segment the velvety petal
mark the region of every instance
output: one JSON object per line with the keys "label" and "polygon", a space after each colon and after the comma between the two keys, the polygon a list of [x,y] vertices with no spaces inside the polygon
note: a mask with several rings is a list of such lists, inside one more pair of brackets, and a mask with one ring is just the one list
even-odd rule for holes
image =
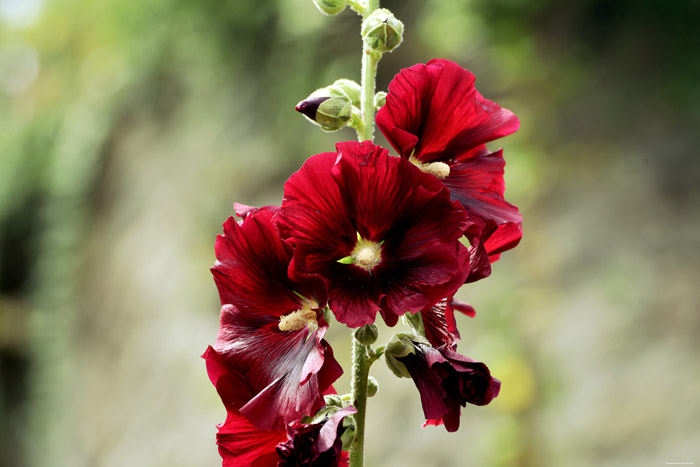
{"label": "velvety petal", "polygon": [[484,98],[474,89],[474,75],[451,61],[438,59],[402,70],[390,83],[386,103],[377,114],[377,125],[400,155],[407,158],[412,155],[422,162],[451,159],[482,144],[512,133],[518,129],[519,122],[513,113]]}
{"label": "velvety petal", "polygon": [[420,392],[422,402],[428,425],[444,424],[447,431],[452,432],[458,430],[461,408],[468,403],[476,405],[485,405],[498,395],[500,388],[500,381],[492,378],[488,369],[483,363],[476,362],[452,350],[446,346],[435,348],[422,342],[414,341],[415,352],[402,357],[395,357],[405,365]]}
{"label": "velvety petal", "polygon": [[306,297],[316,300],[321,307],[326,296],[322,283],[309,280],[302,283],[294,283],[287,277],[287,269],[293,254],[293,247],[280,240],[273,222],[274,211],[258,211],[253,215],[247,215],[240,225],[231,217],[224,224],[224,234],[217,237],[216,248],[217,261],[212,270],[219,291],[222,304],[234,304],[237,308],[253,313],[262,313],[280,316],[300,308],[301,300],[295,291]]}
{"label": "velvety petal", "polygon": [[[322,394],[342,372],[331,352],[327,353],[328,346],[321,340],[327,328],[319,312],[317,330],[310,325],[297,330],[283,331],[279,329],[279,320],[277,316],[243,312],[230,304],[222,307],[220,331],[215,348],[226,360],[231,367],[244,376],[254,395],[238,410],[260,429],[274,429],[284,427],[288,422],[313,413],[324,404]],[[319,386],[318,374],[322,374],[323,386]]]}
{"label": "velvety petal", "polygon": [[451,349],[455,348],[460,339],[460,336],[457,328],[453,310],[451,296],[446,299],[442,300],[434,305],[421,311],[422,320],[426,338],[435,347],[445,346]]}
{"label": "velvety petal", "polygon": [[[328,286],[329,303],[338,320],[354,328],[373,322],[379,310],[389,325],[395,324],[399,316],[407,311],[417,311],[439,300],[456,289],[468,274],[468,253],[458,242],[467,223],[466,214],[458,203],[450,200],[448,191],[438,179],[422,172],[404,159],[388,157],[387,151],[368,142],[346,142],[337,144],[338,155],[326,153],[312,157],[285,183],[285,196],[278,219],[281,235],[297,246],[289,275],[320,274]],[[342,264],[337,261],[350,255],[358,242],[358,235],[366,241],[381,245],[381,260],[370,272],[353,264]]]}
{"label": "velvety petal", "polygon": [[341,423],[346,416],[357,412],[354,407],[350,406],[336,412],[321,423],[308,424],[296,423],[290,424],[287,429],[287,440],[277,446],[276,450],[279,461],[278,467],[326,467],[347,466],[348,456],[343,454],[341,437],[345,430]]}
{"label": "velvety petal", "polygon": [[442,181],[450,190],[452,198],[460,202],[472,219],[490,219],[497,224],[514,223],[521,224],[522,218],[517,207],[505,201],[503,197],[504,193],[503,172],[504,162],[501,149],[491,154],[483,145],[478,151],[473,151],[470,157],[460,158],[450,162],[450,175]]}
{"label": "velvety petal", "polygon": [[285,429],[271,430],[260,430],[238,412],[238,407],[252,395],[253,391],[248,386],[243,376],[229,365],[227,361],[213,349],[209,347],[203,356],[206,360],[208,373],[227,410],[227,417],[225,422],[218,426],[217,442],[224,467],[273,467],[277,465],[276,446],[287,438]]}

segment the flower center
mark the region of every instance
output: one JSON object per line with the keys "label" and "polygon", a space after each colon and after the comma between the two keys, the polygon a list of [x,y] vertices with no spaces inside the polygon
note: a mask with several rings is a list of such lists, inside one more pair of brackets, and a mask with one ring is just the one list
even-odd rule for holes
{"label": "flower center", "polygon": [[370,245],[361,247],[354,255],[355,259],[355,264],[369,271],[381,262],[381,256],[380,247],[377,245]]}
{"label": "flower center", "polygon": [[312,331],[318,328],[318,323],[316,318],[317,314],[315,308],[318,308],[318,304],[312,300],[304,299],[301,308],[289,314],[281,316],[278,326],[281,331],[296,331],[308,326],[311,331]]}
{"label": "flower center", "polygon": [[374,267],[381,263],[381,248],[383,241],[379,242],[375,242],[368,240],[362,238],[358,231],[357,236],[357,242],[355,247],[350,255],[338,260],[339,263],[344,264],[352,264],[364,269],[370,273]]}
{"label": "flower center", "polygon": [[420,162],[420,161],[412,156],[408,159],[422,171],[433,175],[439,179],[443,180],[450,175],[450,167],[447,163],[438,161],[435,162],[425,163]]}

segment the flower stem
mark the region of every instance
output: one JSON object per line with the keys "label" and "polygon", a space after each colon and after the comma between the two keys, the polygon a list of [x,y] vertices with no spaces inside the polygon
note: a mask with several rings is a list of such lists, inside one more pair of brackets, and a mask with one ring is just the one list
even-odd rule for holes
{"label": "flower stem", "polygon": [[355,436],[350,449],[350,467],[362,467],[364,462],[364,434],[369,370],[371,363],[368,359],[366,346],[362,344],[353,335],[353,373],[351,391],[352,389],[352,404],[358,412],[354,416],[356,425],[355,430]]}
{"label": "flower stem", "polygon": [[[361,115],[364,126],[358,130],[358,140],[363,141],[368,140],[372,141],[374,134],[374,122],[375,110],[374,101],[376,76],[378,63],[381,58],[382,53],[373,51],[363,42],[362,68],[361,83],[362,92],[361,97]],[[363,21],[379,7],[379,0],[368,0],[367,6],[362,15]]]}
{"label": "flower stem", "polygon": [[[357,411],[355,415],[355,435],[350,449],[349,460],[350,467],[363,467],[364,461],[364,437],[368,388],[369,369],[374,360],[368,357],[368,348],[364,345],[353,335],[353,370],[351,391],[352,395],[352,404]],[[376,76],[378,63],[381,58],[381,54],[370,50],[363,42],[361,84],[362,93],[360,109],[362,124],[357,127],[358,141],[373,140],[374,132],[374,122],[375,110],[374,101]],[[363,21],[379,7],[379,0],[367,0],[366,7],[362,12]]]}

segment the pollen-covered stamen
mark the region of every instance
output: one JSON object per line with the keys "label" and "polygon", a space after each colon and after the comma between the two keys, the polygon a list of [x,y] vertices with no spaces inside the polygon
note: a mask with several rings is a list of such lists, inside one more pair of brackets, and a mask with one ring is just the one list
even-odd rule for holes
{"label": "pollen-covered stamen", "polygon": [[381,263],[381,246],[384,242],[375,242],[363,239],[358,232],[357,237],[357,244],[350,255],[337,261],[342,264],[352,264],[362,268],[371,273],[372,269],[376,266]]}
{"label": "pollen-covered stamen", "polygon": [[381,261],[381,257],[378,248],[370,246],[365,246],[358,251],[356,255],[356,264],[366,269],[370,270],[377,264]]}
{"label": "pollen-covered stamen", "polygon": [[422,171],[433,175],[439,179],[443,180],[450,175],[450,167],[447,163],[438,161],[434,162],[427,163],[423,163],[413,156],[408,159]]}
{"label": "pollen-covered stamen", "polygon": [[296,331],[308,326],[312,331],[318,328],[317,313],[318,304],[311,300],[304,299],[301,308],[289,314],[281,316],[278,326],[281,331]]}

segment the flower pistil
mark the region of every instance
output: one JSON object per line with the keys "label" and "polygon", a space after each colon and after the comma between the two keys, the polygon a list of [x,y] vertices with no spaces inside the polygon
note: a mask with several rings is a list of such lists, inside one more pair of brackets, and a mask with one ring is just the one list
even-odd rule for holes
{"label": "flower pistil", "polygon": [[350,255],[340,259],[338,262],[344,264],[352,264],[366,270],[371,274],[372,269],[376,266],[381,263],[381,247],[384,242],[375,242],[362,238],[358,231],[357,236],[357,242],[355,247]]}

